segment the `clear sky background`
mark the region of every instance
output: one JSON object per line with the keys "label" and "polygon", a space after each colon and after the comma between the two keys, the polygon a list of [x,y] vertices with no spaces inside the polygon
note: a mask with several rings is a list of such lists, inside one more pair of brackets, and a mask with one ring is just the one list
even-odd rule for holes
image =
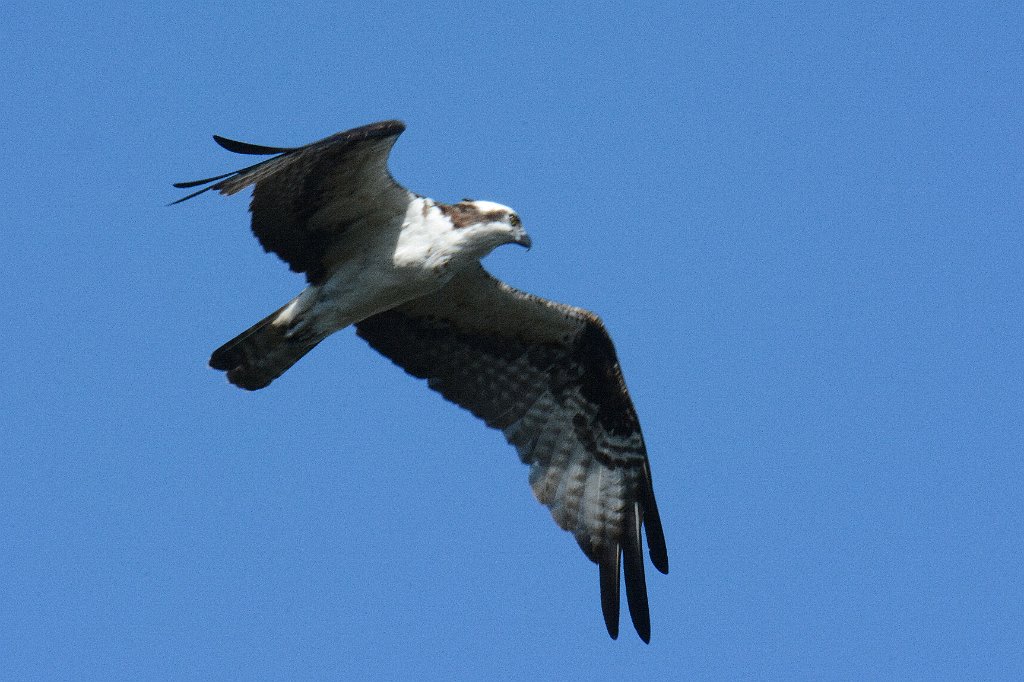
{"label": "clear sky background", "polygon": [[[0,27],[4,327],[0,341],[0,668],[11,677],[135,679],[494,678],[567,679],[808,678],[1019,678],[1024,674],[1024,474],[1023,12],[1016,3],[855,3],[630,4],[426,2],[225,3],[7,3]],[[608,640],[599,610],[597,570],[532,497],[524,468],[504,439],[390,364],[347,330],[328,340],[269,389],[249,395],[205,367],[210,351],[289,299],[304,282],[259,246],[248,231],[247,197],[203,197],[170,209],[172,183],[232,170],[248,162],[213,145],[211,133],[269,145],[299,145],[366,122],[395,117],[409,124],[392,157],[393,174],[407,187],[440,200],[487,198],[516,207],[535,241],[533,250],[500,249],[485,264],[516,287],[598,311],[610,328],[644,428],[670,552],[671,575],[648,572],[654,639],[645,647],[624,620],[619,641]]]}

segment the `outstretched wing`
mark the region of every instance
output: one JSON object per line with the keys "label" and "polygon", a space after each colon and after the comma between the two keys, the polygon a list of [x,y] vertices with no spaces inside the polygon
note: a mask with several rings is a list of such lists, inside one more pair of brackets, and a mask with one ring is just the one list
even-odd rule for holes
{"label": "outstretched wing", "polygon": [[458,276],[436,293],[358,322],[356,331],[374,348],[416,377],[428,379],[428,386],[504,433],[508,441],[516,447],[523,462],[531,465],[530,482],[537,499],[549,507],[557,525],[573,533],[586,555],[599,566],[602,609],[610,636],[618,637],[620,566],[624,561],[626,596],[633,622],[643,641],[650,641],[650,624],[640,532],[645,527],[651,561],[660,572],[668,573],[667,553],[640,425],[623,380],[612,342],[600,320],[592,313],[520,292],[489,276],[482,267]]}
{"label": "outstretched wing", "polygon": [[251,206],[253,231],[266,251],[277,253],[294,271],[305,273],[310,283],[319,284],[326,278],[333,264],[345,257],[342,234],[361,225],[371,226],[402,219],[413,195],[393,180],[387,168],[387,161],[391,148],[406,126],[399,121],[383,121],[336,134],[303,147],[291,148],[265,147],[214,136],[215,141],[229,151],[242,154],[262,155],[277,154],[273,158],[237,171],[206,179],[174,184],[180,188],[204,187],[173,203],[179,203],[212,189],[229,196],[255,183]]}

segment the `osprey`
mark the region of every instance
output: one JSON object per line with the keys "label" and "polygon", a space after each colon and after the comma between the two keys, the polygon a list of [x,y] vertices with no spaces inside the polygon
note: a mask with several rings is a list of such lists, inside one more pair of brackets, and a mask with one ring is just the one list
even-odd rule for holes
{"label": "osprey", "polygon": [[586,556],[598,565],[602,611],[609,635],[618,637],[620,568],[624,562],[626,600],[638,635],[648,643],[650,627],[641,536],[644,527],[652,565],[667,574],[667,553],[642,433],[611,340],[599,318],[591,312],[523,293],[491,277],[479,260],[501,244],[532,245],[516,212],[494,202],[467,200],[448,205],[410,192],[394,181],[386,166],[390,150],[405,127],[400,121],[384,121],[345,131],[299,148],[261,146],[214,136],[215,141],[230,152],[274,157],[234,172],[174,186],[181,188],[203,187],[173,204],[214,189],[228,196],[252,185],[252,230],[266,251],[279,255],[293,271],[305,274],[309,285],[290,302],[213,352],[209,364],[242,389],[257,390],[267,386],[330,334],[354,324],[358,335],[413,376],[428,380],[428,386],[502,432],[530,468],[529,480],[537,500],[548,506],[558,526],[573,533]]}

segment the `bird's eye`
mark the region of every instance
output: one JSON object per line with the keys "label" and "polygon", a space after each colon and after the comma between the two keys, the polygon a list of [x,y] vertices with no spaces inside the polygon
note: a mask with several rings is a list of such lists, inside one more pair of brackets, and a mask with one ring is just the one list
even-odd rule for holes
{"label": "bird's eye", "polygon": [[521,221],[517,214],[511,214],[509,217],[509,224],[514,227],[517,227],[521,225]]}

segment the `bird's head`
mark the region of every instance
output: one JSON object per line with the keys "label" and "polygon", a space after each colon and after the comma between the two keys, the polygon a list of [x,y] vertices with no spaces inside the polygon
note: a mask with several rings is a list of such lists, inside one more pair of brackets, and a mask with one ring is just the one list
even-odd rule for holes
{"label": "bird's head", "polygon": [[478,257],[482,257],[498,246],[511,243],[530,248],[532,242],[515,211],[508,207],[494,202],[464,199],[457,204],[443,205],[442,212],[451,222],[454,230],[467,251],[471,251]]}

